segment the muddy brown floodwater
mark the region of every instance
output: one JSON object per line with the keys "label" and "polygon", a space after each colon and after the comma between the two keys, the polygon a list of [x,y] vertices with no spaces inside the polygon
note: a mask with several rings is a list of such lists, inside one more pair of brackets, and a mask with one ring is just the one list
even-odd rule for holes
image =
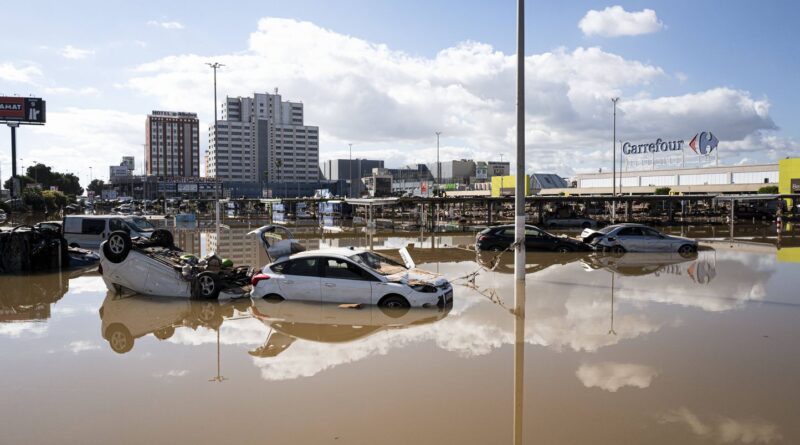
{"label": "muddy brown floodwater", "polygon": [[[213,302],[137,296],[120,298],[108,293],[97,272],[0,278],[0,419],[0,444],[80,443],[85,444],[201,443],[354,444],[484,444],[507,443],[578,444],[692,444],[699,443],[800,444],[800,290],[798,253],[720,246],[688,259],[664,254],[627,254],[618,258],[589,255],[529,254],[524,317],[513,315],[512,256],[479,259],[446,248],[470,237],[434,239],[439,250],[422,252],[431,239],[397,237],[376,239],[376,249],[416,243],[419,267],[450,277],[456,283],[454,306],[449,310],[428,309],[388,314],[376,308],[346,309],[324,304],[240,300]],[[216,240],[212,234],[178,233],[178,242],[191,251],[220,250],[240,263],[264,263],[255,243],[233,231]],[[358,244],[364,240],[304,240],[311,247]],[[479,270],[473,282],[461,278]]]}

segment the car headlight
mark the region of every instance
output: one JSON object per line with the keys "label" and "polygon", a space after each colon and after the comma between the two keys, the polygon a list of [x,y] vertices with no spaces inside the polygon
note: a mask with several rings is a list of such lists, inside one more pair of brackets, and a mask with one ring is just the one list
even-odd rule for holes
{"label": "car headlight", "polygon": [[429,293],[433,293],[437,292],[437,291],[436,287],[431,285],[425,284],[417,284],[409,286],[413,289],[418,292]]}

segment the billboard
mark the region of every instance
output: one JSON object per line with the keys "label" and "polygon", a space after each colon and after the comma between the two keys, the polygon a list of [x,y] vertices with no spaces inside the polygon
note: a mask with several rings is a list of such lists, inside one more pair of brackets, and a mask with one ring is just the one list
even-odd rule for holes
{"label": "billboard", "polygon": [[0,122],[14,122],[36,124],[43,124],[46,122],[45,101],[40,98],[10,97],[0,96]]}
{"label": "billboard", "polygon": [[194,183],[178,183],[177,185],[177,189],[178,193],[197,193],[198,189],[198,184]]}

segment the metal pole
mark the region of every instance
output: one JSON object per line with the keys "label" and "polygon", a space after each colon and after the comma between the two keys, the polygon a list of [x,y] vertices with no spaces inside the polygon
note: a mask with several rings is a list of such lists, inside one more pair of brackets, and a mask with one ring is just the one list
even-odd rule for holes
{"label": "metal pole", "polygon": [[19,125],[16,123],[10,123],[8,124],[11,129],[11,138],[12,160],[12,171],[11,190],[11,194],[12,198],[19,198],[21,190],[19,190],[17,184],[17,180],[16,147],[16,127]]}
{"label": "metal pole", "polygon": [[[215,157],[218,149],[217,109],[217,69],[226,65],[216,62],[211,63],[206,63],[213,71],[214,102],[213,124],[214,128],[214,135]],[[220,213],[219,200],[219,190],[218,185],[215,180],[214,189],[214,196],[217,203],[215,207],[216,213],[215,217],[217,242],[219,243],[220,219],[219,211]],[[217,176],[215,167],[215,169],[215,179]]]}
{"label": "metal pole", "polygon": [[348,173],[350,184],[349,191],[349,195],[352,199],[353,195],[353,187],[352,164],[352,143],[349,143],[349,154]]}
{"label": "metal pole", "polygon": [[525,283],[525,119],[525,72],[524,65],[525,61],[524,50],[524,0],[518,0],[517,5],[517,109],[516,117],[517,137],[516,143],[517,155],[516,164],[515,213],[515,300],[524,295]]}
{"label": "metal pole", "polygon": [[435,182],[436,187],[440,184],[441,180],[441,176],[440,155],[440,136],[441,132],[437,131],[438,132],[435,132],[437,139],[437,174]]}
{"label": "metal pole", "polygon": [[613,198],[616,194],[616,107],[619,97],[615,97],[611,99],[613,104],[613,133],[612,137],[613,141],[612,160],[612,198],[611,203],[612,207],[611,212],[611,219],[614,224],[616,217],[616,204]]}

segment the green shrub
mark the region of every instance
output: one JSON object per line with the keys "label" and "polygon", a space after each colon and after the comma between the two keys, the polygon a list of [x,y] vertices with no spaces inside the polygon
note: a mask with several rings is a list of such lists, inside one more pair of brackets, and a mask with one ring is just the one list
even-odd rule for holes
{"label": "green shrub", "polygon": [[761,194],[778,194],[779,190],[778,186],[766,186],[759,188],[758,193]]}
{"label": "green shrub", "polygon": [[667,187],[658,187],[660,188],[656,188],[654,192],[655,195],[669,195],[671,188]]}

